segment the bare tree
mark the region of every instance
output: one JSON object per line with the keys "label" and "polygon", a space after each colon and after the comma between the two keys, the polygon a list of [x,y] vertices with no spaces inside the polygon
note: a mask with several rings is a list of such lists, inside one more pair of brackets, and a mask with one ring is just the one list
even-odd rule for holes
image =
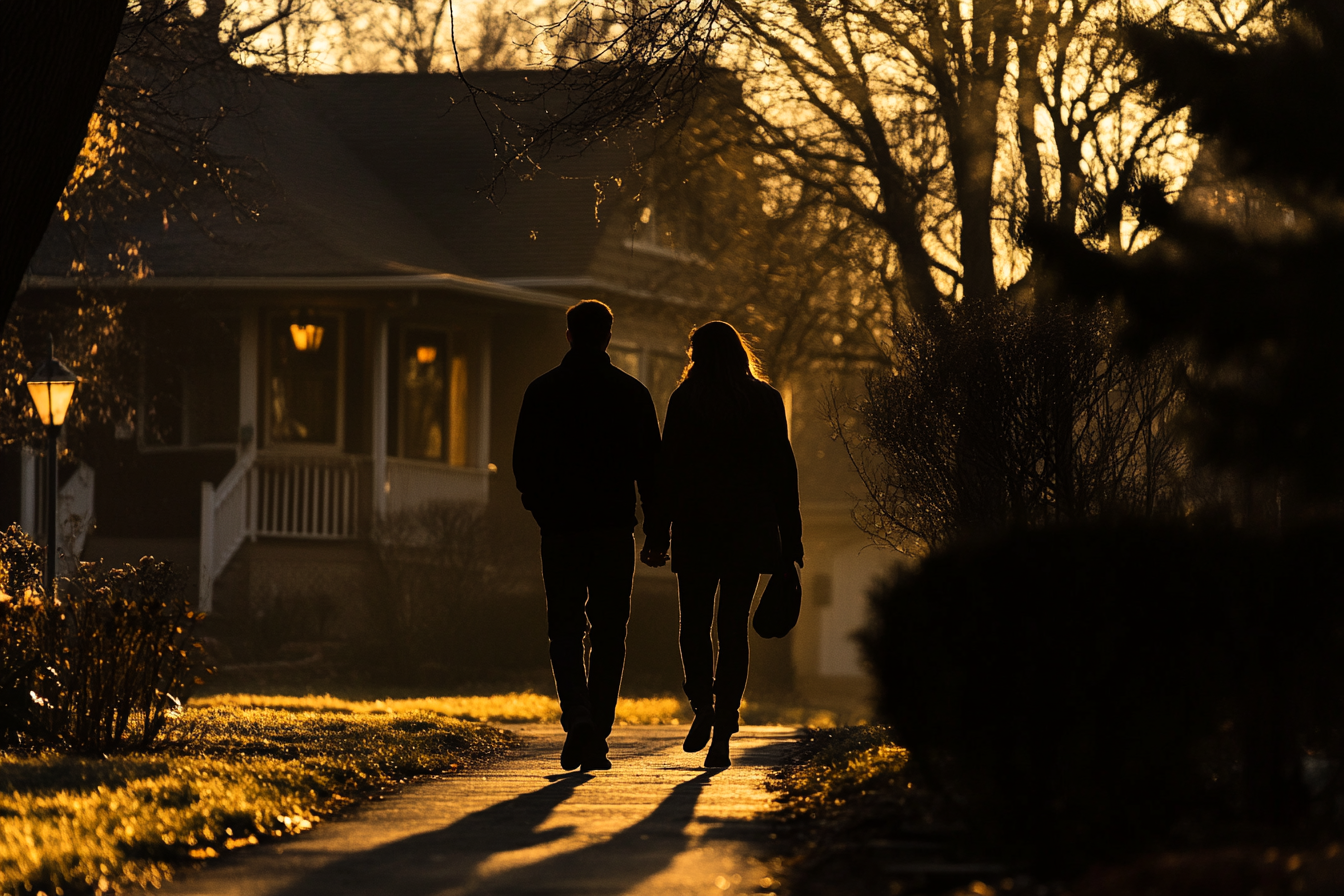
{"label": "bare tree", "polygon": [[[74,296],[20,296],[0,335],[0,361],[7,370],[31,370],[46,354],[50,334],[56,334],[58,349],[82,380],[81,397],[72,408],[71,447],[81,450],[87,423],[110,424],[130,421],[137,388],[134,348],[125,331],[122,306],[96,290],[101,277],[140,277],[151,273],[142,237],[128,223],[148,216],[210,231],[203,205],[244,220],[256,217],[266,185],[254,180],[255,170],[246,160],[225,158],[211,144],[211,135],[220,120],[247,109],[247,82],[257,75],[239,64],[235,57],[267,58],[280,67],[274,46],[265,46],[264,33],[300,9],[298,0],[280,0],[245,20],[233,4],[216,0],[194,5],[184,0],[143,0],[128,5],[90,117],[83,126],[83,144],[49,221],[51,233],[66,240],[74,273],[84,288]],[[21,412],[0,419],[0,447],[32,440],[40,429],[18,382],[9,382],[0,391]]]}
{"label": "bare tree", "polygon": [[1176,516],[1185,512],[1183,484],[1189,463],[1174,424],[1183,407],[1184,355],[1166,348],[1144,358],[1133,358],[1115,347],[1116,317],[1102,307],[1070,312],[1058,307],[1026,309],[1002,302],[980,304],[938,335],[912,315],[896,325],[887,366],[869,371],[861,398],[853,409],[859,425],[846,424],[845,408],[833,406],[830,412],[868,495],[856,514],[857,523],[878,542],[918,555],[960,533],[1016,524],[1079,523],[1089,519]]}

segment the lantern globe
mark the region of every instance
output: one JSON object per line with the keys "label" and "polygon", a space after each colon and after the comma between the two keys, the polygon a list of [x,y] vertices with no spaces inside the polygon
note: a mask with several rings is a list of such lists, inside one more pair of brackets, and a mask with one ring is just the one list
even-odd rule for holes
{"label": "lantern globe", "polygon": [[78,378],[62,363],[50,357],[28,378],[27,387],[37,413],[43,425],[59,427],[64,423]]}
{"label": "lantern globe", "polygon": [[319,351],[324,334],[324,327],[310,323],[302,324],[296,323],[290,325],[290,334],[296,350],[302,352]]}

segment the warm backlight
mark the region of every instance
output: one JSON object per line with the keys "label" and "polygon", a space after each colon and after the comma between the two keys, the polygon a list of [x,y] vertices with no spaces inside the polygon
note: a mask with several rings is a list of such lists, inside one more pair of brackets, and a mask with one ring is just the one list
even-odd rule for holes
{"label": "warm backlight", "polygon": [[290,325],[291,336],[296,349],[301,352],[316,351],[320,349],[321,344],[324,333],[324,328],[310,323],[302,325],[296,323]]}
{"label": "warm backlight", "polygon": [[63,425],[72,398],[76,383],[72,381],[59,382],[39,382],[29,381],[27,386],[40,419],[44,425],[57,426]]}

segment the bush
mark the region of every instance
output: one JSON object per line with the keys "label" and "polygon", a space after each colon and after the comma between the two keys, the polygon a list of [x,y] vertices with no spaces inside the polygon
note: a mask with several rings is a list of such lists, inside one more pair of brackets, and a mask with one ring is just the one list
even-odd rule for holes
{"label": "bush", "polygon": [[15,525],[0,536],[0,575],[5,597],[0,606],[0,660],[9,672],[3,682],[6,718],[2,739],[6,746],[55,746],[69,751],[95,753],[147,748],[153,743],[204,671],[202,645],[192,637],[200,617],[183,597],[183,577],[168,564],[144,557],[140,562],[106,570],[97,563],[82,563],[73,578],[61,580],[55,596],[47,596],[40,588],[42,553]]}
{"label": "bush", "polygon": [[[997,847],[1049,866],[1087,860],[1169,839],[1181,824],[1205,831],[1213,820],[1274,823],[1304,820],[1313,808],[1339,824],[1339,763],[1344,754],[1344,569],[1339,528],[1322,528],[1281,537],[1139,525],[1023,531],[988,542],[953,545],[879,587],[873,594],[876,625],[864,644],[880,685],[880,707],[921,766],[964,803],[974,827]],[[1314,802],[1301,776],[1307,753],[1314,767],[1333,770],[1333,780],[1316,780]]]}
{"label": "bush", "polygon": [[[501,642],[487,635],[499,631],[502,593],[508,591],[507,574],[497,561],[489,525],[476,506],[434,501],[416,509],[389,515],[373,529],[372,539],[379,563],[379,585],[366,595],[369,619],[374,627],[365,646],[383,675],[400,682],[437,684],[449,678],[468,678],[499,668]],[[513,642],[517,633],[511,628],[504,633]]]}
{"label": "bush", "polygon": [[1188,463],[1172,423],[1182,406],[1183,357],[1179,351],[1161,347],[1142,359],[1128,356],[1116,346],[1118,316],[1102,307],[1064,307],[1041,301],[1027,307],[1005,300],[961,308],[945,326],[929,327],[910,317],[894,321],[886,364],[870,370],[856,411],[861,426],[842,425],[838,408],[833,417],[866,490],[855,519],[873,539],[916,556],[967,532],[996,532],[1013,525],[1078,524],[1097,519],[1168,517],[1181,510]]}

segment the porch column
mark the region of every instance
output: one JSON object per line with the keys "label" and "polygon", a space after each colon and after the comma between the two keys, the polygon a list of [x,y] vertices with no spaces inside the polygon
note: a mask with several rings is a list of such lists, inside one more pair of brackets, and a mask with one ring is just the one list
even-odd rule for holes
{"label": "porch column", "polygon": [[37,479],[39,467],[39,456],[29,445],[21,448],[20,505],[19,525],[32,539],[38,539],[37,525],[38,521],[37,503],[38,497]]}
{"label": "porch column", "polygon": [[387,449],[388,413],[387,401],[388,387],[388,341],[389,327],[386,315],[379,315],[374,323],[375,343],[373,355],[372,398],[372,480],[373,496],[372,506],[375,519],[381,519],[386,515],[388,491]]}
{"label": "porch column", "polygon": [[491,428],[491,379],[492,361],[491,357],[492,333],[488,332],[481,344],[480,355],[479,434],[477,447],[478,455],[476,466],[483,469],[490,466]]}
{"label": "porch column", "polygon": [[238,435],[238,451],[240,455],[249,449],[258,447],[260,438],[257,402],[259,374],[259,353],[258,308],[248,305],[243,308],[240,329]]}

